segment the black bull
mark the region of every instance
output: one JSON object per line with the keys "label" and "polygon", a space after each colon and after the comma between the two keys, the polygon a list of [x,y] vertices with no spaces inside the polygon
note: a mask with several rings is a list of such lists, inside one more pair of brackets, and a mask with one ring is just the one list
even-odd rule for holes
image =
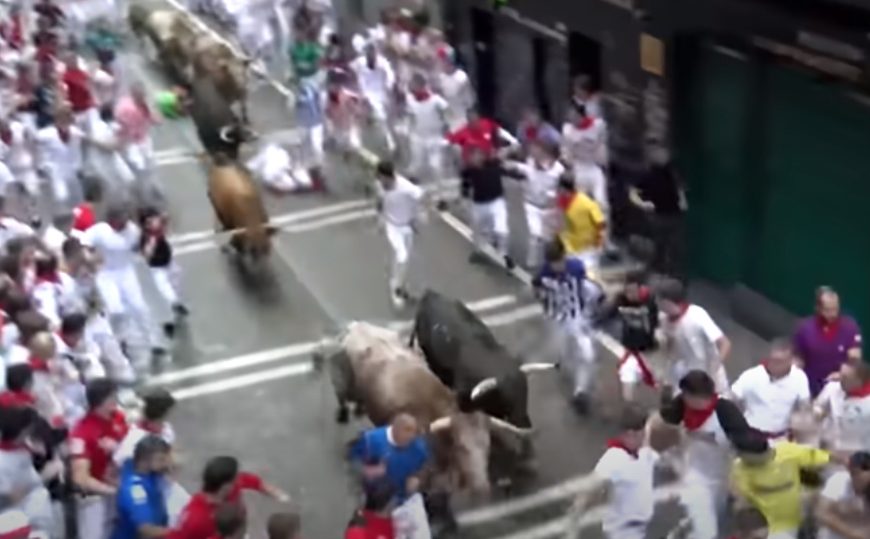
{"label": "black bull", "polygon": [[248,137],[247,129],[242,121],[234,112],[229,102],[222,96],[214,82],[207,78],[201,78],[194,81],[191,85],[191,96],[190,116],[196,127],[198,136],[206,152],[211,155],[221,153],[233,160],[238,159],[239,147]]}
{"label": "black bull", "polygon": [[430,368],[443,383],[455,391],[462,411],[482,411],[522,429],[528,429],[532,426],[528,411],[528,384],[526,373],[544,368],[553,368],[551,364],[524,365],[521,360],[510,353],[499,343],[486,325],[460,301],[449,298],[428,289],[419,303],[410,344],[417,341]]}

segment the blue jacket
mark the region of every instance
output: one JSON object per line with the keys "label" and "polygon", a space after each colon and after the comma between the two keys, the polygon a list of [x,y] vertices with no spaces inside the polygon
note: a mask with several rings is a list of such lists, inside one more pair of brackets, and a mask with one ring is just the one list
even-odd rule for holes
{"label": "blue jacket", "polygon": [[136,473],[132,461],[128,461],[123,465],[116,500],[117,514],[111,539],[139,539],[138,528],[143,525],[168,526],[168,514],[163,487],[163,476],[155,473],[145,474]]}
{"label": "blue jacket", "polygon": [[388,427],[380,427],[364,432],[351,448],[350,455],[351,459],[368,465],[382,463],[386,465],[386,476],[393,484],[400,502],[407,498],[406,485],[407,479],[420,471],[429,459],[429,451],[427,443],[424,438],[418,437],[405,447],[399,447],[390,443],[387,434]]}

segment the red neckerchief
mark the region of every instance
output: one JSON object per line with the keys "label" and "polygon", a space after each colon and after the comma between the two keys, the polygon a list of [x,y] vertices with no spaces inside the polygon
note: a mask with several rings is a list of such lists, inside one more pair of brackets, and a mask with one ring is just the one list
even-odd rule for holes
{"label": "red neckerchief", "polygon": [[624,443],[623,441],[618,438],[612,438],[607,441],[607,448],[613,448],[622,449],[631,456],[636,459],[639,457],[638,451],[629,449]]}
{"label": "red neckerchief", "polygon": [[816,316],[816,320],[824,340],[831,341],[836,337],[839,329],[840,319],[839,317],[832,321],[831,322],[820,316]]}
{"label": "red neckerchief", "polygon": [[162,426],[150,421],[142,419],[138,424],[141,429],[151,434],[157,435],[161,435],[163,430]]}
{"label": "red neckerchief", "polygon": [[28,363],[34,372],[49,372],[49,365],[47,360],[31,355],[28,361]]}
{"label": "red neckerchief", "polygon": [[641,371],[642,379],[643,383],[649,387],[656,388],[657,386],[655,379],[655,375],[648,365],[641,352],[626,350],[618,363],[618,367],[620,367],[632,357],[634,357]]}
{"label": "red neckerchief", "polygon": [[528,125],[524,130],[524,135],[527,141],[536,141],[538,137],[539,127],[532,125]]}
{"label": "red neckerchief", "polygon": [[60,284],[60,278],[59,273],[57,270],[47,275],[41,275],[36,277],[36,285],[47,282],[49,283]]}
{"label": "red neckerchief", "polygon": [[685,302],[680,305],[680,311],[675,315],[669,315],[670,322],[675,322],[679,320],[684,316],[688,309],[690,304]]}
{"label": "red neckerchief", "polygon": [[576,196],[576,193],[562,193],[557,196],[556,204],[558,208],[564,212],[567,212],[571,204]]}
{"label": "red neckerchief", "polygon": [[5,451],[30,451],[23,443],[12,441],[4,441],[0,440],[0,450]]}
{"label": "red neckerchief", "polygon": [[593,117],[586,116],[581,118],[577,125],[578,129],[584,130],[588,129],[593,126],[594,122],[595,121]]}
{"label": "red neckerchief", "polygon": [[127,224],[126,221],[120,224],[119,224],[111,222],[109,223],[113,230],[117,231],[115,232],[120,232],[124,230],[125,229]]}
{"label": "red neckerchief", "polygon": [[7,391],[0,393],[0,407],[22,407],[33,406],[37,403],[35,397],[28,391]]}
{"label": "red neckerchief", "polygon": [[60,139],[65,143],[68,143],[70,140],[70,130],[67,128],[56,127]]}
{"label": "red neckerchief", "polygon": [[847,398],[861,398],[870,396],[870,381],[860,387],[850,391],[846,392]]}
{"label": "red neckerchief", "polygon": [[71,348],[73,347],[73,345],[70,341],[71,339],[61,331],[58,331],[56,334],[61,340],[63,343]]}
{"label": "red neckerchief", "polygon": [[428,90],[424,89],[425,90],[415,91],[411,93],[417,101],[422,102],[427,100],[431,97],[431,93]]}
{"label": "red neckerchief", "polygon": [[646,286],[640,286],[638,292],[638,303],[644,303],[648,301],[651,295],[651,291],[650,287]]}
{"label": "red neckerchief", "polygon": [[683,424],[687,430],[692,431],[696,430],[702,426],[714,413],[719,399],[718,395],[715,394],[708,406],[700,410],[693,409],[686,406],[684,406],[683,417]]}

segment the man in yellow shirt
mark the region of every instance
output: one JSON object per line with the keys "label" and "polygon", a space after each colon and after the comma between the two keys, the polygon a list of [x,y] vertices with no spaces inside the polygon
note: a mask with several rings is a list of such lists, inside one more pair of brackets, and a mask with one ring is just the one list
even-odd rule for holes
{"label": "man in yellow shirt", "polygon": [[732,470],[732,489],[738,503],[755,507],[765,516],[768,522],[770,537],[780,539],[795,538],[802,523],[804,512],[800,474],[801,470],[817,470],[827,465],[832,458],[829,452],[808,446],[785,442],[771,446],[765,434],[754,430],[750,430],[734,438],[733,443],[739,455]]}
{"label": "man in yellow shirt", "polygon": [[559,181],[557,202],[563,214],[563,226],[558,236],[565,249],[566,255],[582,260],[587,269],[597,267],[599,257],[605,236],[606,222],[605,217],[599,205],[590,197],[584,193],[576,191],[573,178],[566,176]]}

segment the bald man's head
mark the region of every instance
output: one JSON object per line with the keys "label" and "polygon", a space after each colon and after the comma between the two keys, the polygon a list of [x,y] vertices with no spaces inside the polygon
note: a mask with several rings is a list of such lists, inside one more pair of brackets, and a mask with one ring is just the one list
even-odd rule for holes
{"label": "bald man's head", "polygon": [[408,413],[400,413],[393,417],[391,424],[391,432],[393,440],[397,446],[407,446],[418,434],[418,424],[416,419]]}
{"label": "bald man's head", "polygon": [[56,351],[56,345],[54,337],[51,333],[42,331],[35,334],[31,337],[28,343],[28,349],[33,356],[46,360],[54,358]]}
{"label": "bald man's head", "polygon": [[840,301],[838,293],[832,288],[827,286],[822,286],[817,289],[816,296],[816,310],[818,315],[825,320],[830,322],[836,320],[840,314]]}

